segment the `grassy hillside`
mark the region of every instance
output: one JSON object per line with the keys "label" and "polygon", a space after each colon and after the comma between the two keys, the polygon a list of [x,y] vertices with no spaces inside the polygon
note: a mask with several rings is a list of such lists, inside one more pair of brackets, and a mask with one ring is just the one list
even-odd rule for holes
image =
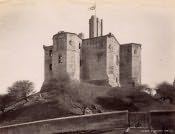
{"label": "grassy hillside", "polygon": [[[156,100],[151,96],[144,92],[137,89],[113,88],[106,86],[98,86],[86,83],[79,83],[75,81],[59,81],[53,80],[43,86],[41,92],[33,95],[28,98],[28,102],[21,103],[16,105],[15,109],[11,109],[3,114],[0,115],[0,125],[12,124],[17,123],[32,121],[53,118],[62,117],[74,115],[78,115],[85,114],[87,108],[93,113],[97,113],[107,111],[119,110],[140,111],[148,111],[152,109],[163,109],[165,108],[160,102]],[[166,105],[166,110],[175,106]]]}
{"label": "grassy hillside", "polygon": [[29,102],[20,102],[18,105],[17,103],[15,109],[13,108],[3,114],[0,115],[0,126],[4,125],[18,123],[32,121],[45,119],[61,117],[69,116],[74,115],[79,115],[84,114],[84,109],[87,107],[92,110],[93,113],[97,113],[98,111],[102,112],[103,110],[99,105],[95,103],[95,98],[98,96],[104,96],[109,89],[108,87],[98,86],[93,85],[85,83],[77,84],[79,83],[73,82],[56,82],[46,84],[43,88],[45,88],[45,91],[40,92],[42,93],[37,93],[33,95],[28,98]]}

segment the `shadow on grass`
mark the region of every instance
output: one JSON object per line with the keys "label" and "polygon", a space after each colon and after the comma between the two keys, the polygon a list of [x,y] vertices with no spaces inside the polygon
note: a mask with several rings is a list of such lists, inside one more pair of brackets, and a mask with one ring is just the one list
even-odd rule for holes
{"label": "shadow on grass", "polygon": [[98,97],[96,101],[97,101],[98,105],[99,104],[104,108],[110,110],[125,110],[134,111],[138,111],[139,109],[132,103],[127,103],[123,101],[120,99],[118,99],[114,97]]}
{"label": "shadow on grass", "polygon": [[70,116],[74,114],[72,113],[64,110],[58,107],[58,105],[57,101],[52,101],[54,102],[49,102],[43,103],[33,104],[29,106],[23,107],[20,108],[15,110],[11,110],[7,112],[0,115],[0,124],[3,125],[18,123],[20,123],[32,121],[47,119],[52,118],[56,118],[66,116]]}

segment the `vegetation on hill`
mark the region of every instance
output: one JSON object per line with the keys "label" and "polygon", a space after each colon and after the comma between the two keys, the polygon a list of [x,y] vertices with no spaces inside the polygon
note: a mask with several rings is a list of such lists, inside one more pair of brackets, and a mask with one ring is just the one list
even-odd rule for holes
{"label": "vegetation on hill", "polygon": [[[170,104],[164,104],[161,98],[166,96],[170,97],[174,97],[175,90],[171,87],[171,88],[164,84],[159,85],[158,87],[156,96],[154,96],[150,93],[150,89],[146,86],[140,86],[133,88],[114,88],[106,86],[99,86],[91,84],[85,83],[80,83],[76,81],[71,81],[67,78],[62,79],[58,80],[53,79],[46,83],[42,87],[41,92],[33,94],[34,89],[32,85],[32,90],[24,96],[23,97],[17,93],[15,97],[15,104],[13,99],[7,97],[12,97],[11,92],[5,96],[0,96],[0,105],[1,109],[5,108],[0,115],[0,123],[1,125],[32,121],[52,118],[63,117],[73,115],[79,115],[86,114],[87,109],[91,111],[91,113],[98,113],[108,111],[118,110],[141,111],[148,111],[154,109],[165,109],[173,108],[174,104],[170,102]],[[13,89],[18,91],[23,90],[12,85]],[[7,100],[12,100],[12,105],[6,105],[10,102]],[[165,90],[171,92],[171,94],[168,93],[164,94]],[[31,87],[29,86],[22,86],[25,87]]]}
{"label": "vegetation on hill", "polygon": [[111,88],[105,96],[99,97],[97,98],[97,102],[102,106],[107,109],[112,110],[122,110],[137,111],[141,111],[143,108],[148,107],[153,103],[155,102],[154,97],[150,95],[142,90],[145,87],[140,87],[142,86],[135,88]]}
{"label": "vegetation on hill", "polygon": [[8,93],[6,94],[0,95],[0,109],[2,113],[6,112],[6,109],[15,103],[19,101],[24,100],[28,101],[27,99],[29,95],[31,95],[35,93],[34,90],[34,84],[31,82],[27,80],[23,80],[21,81],[16,81],[15,84],[14,82],[12,86],[8,87]]}
{"label": "vegetation on hill", "polygon": [[27,80],[23,80],[21,81],[17,81],[14,83],[13,84],[11,87],[8,87],[8,92],[9,96],[10,96],[15,99],[16,99],[16,100],[20,98],[20,99],[24,99],[24,100],[28,101],[27,98],[28,96],[34,93],[34,84],[31,82]]}
{"label": "vegetation on hill", "polygon": [[164,82],[162,83],[157,86],[157,90],[155,91],[157,91],[157,95],[159,95],[161,100],[163,101],[168,100],[169,100],[170,104],[171,104],[175,103],[175,87],[172,85],[166,82]]}

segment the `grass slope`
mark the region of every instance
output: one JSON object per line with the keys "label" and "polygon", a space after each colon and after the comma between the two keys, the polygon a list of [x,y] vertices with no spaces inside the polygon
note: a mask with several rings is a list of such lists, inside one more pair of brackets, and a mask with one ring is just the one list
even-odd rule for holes
{"label": "grass slope", "polygon": [[[165,107],[151,96],[144,92],[142,92],[137,89],[132,89],[112,88],[105,86],[98,86],[86,83],[80,83],[72,81],[64,81],[62,82],[52,81],[46,84],[42,88],[42,93],[37,93],[29,97],[27,102],[22,105],[17,106],[16,109],[12,109],[5,113],[0,115],[0,124],[1,126],[9,124],[19,123],[40,120],[45,119],[62,117],[74,115],[79,115],[84,114],[84,110],[88,107],[92,113],[96,113],[100,112],[118,110],[141,111],[148,111],[152,109],[161,109]],[[167,110],[168,109],[175,106],[166,105]]]}

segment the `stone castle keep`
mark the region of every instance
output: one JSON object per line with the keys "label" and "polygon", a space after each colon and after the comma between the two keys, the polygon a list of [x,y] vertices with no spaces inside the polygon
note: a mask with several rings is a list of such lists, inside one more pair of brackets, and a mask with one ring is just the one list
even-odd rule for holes
{"label": "stone castle keep", "polygon": [[120,44],[117,40],[114,35],[110,33],[106,35],[103,35],[103,20],[99,19],[94,14],[89,20],[89,38],[85,39],[82,33],[78,34],[63,31],[59,32],[53,36],[53,46],[43,46],[45,54],[45,63],[44,67],[45,75],[44,82],[46,82],[53,78],[58,79],[68,75],[71,79],[75,80],[88,82],[101,85],[109,85],[113,87],[118,86],[135,86],[141,84],[141,44],[132,43],[126,44]]}

